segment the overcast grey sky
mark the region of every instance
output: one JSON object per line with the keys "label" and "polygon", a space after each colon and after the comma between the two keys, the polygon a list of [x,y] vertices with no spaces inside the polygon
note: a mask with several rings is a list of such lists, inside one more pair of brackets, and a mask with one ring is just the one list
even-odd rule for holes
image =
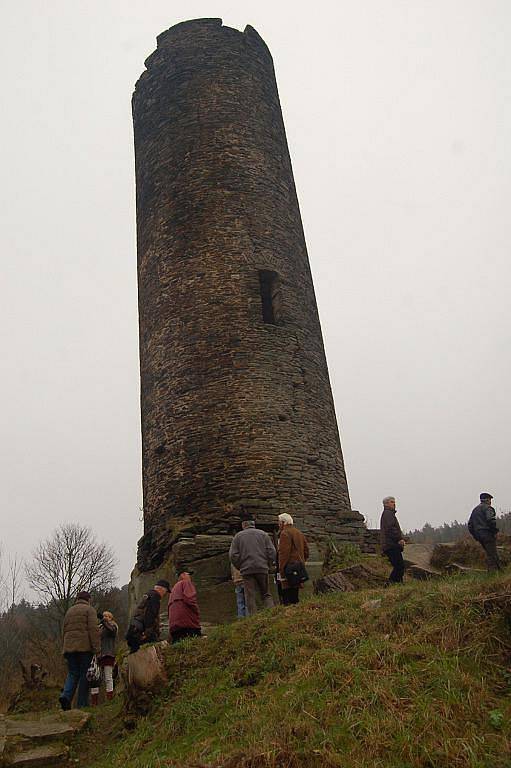
{"label": "overcast grey sky", "polygon": [[258,30],[272,51],[318,301],[353,506],[377,523],[382,495],[395,494],[404,528],[466,517],[482,489],[494,493],[496,509],[511,509],[510,436],[511,311],[510,307],[511,249],[511,3],[504,0],[340,0],[312,5],[293,2],[183,2],[91,0],[4,0],[1,6],[2,42],[1,196],[2,456],[1,464],[2,512],[0,542],[24,556],[61,521],[83,521],[113,545],[120,561],[119,581],[127,582],[142,529],[133,143],[130,98],[157,34],[178,21],[205,16],[223,17],[224,24],[243,29],[248,22]]}

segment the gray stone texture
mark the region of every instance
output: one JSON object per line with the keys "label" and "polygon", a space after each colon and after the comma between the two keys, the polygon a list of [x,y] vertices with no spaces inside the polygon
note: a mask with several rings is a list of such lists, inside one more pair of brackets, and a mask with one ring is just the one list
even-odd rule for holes
{"label": "gray stone texture", "polygon": [[[159,36],[157,50],[149,57],[133,96],[136,171],[144,516],[144,535],[139,543],[138,572],[160,569],[179,541],[175,554],[180,563],[225,558],[229,537],[238,530],[242,513],[249,512],[260,525],[271,526],[280,512],[290,512],[301,529],[316,542],[332,537],[363,543],[365,529],[362,516],[351,510],[319,319],[271,56],[257,32],[249,26],[242,32],[223,26],[218,18],[179,23]],[[275,272],[273,287],[274,324],[263,320],[260,271]],[[227,568],[219,565],[219,579],[228,577]]]}

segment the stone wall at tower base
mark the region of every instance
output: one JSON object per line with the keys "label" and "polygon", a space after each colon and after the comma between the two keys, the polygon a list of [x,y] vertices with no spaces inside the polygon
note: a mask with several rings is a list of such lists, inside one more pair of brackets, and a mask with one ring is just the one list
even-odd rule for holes
{"label": "stone wall at tower base", "polygon": [[[174,584],[177,570],[185,568],[193,572],[193,580],[197,587],[202,620],[208,623],[217,624],[232,620],[236,617],[236,606],[228,553],[233,536],[225,533],[195,533],[188,530],[181,533],[171,547],[168,555],[157,568],[142,570],[137,566],[132,573],[129,591],[130,609],[134,607],[147,589],[151,588],[158,579],[165,578]],[[304,595],[312,589],[312,581],[320,577],[324,554],[328,542],[333,540],[337,544],[348,543],[358,545],[363,552],[375,552],[377,532],[366,529],[363,516],[356,511],[352,511],[329,530],[315,516],[295,517],[296,526],[305,533],[309,542],[311,552],[307,567],[310,577]],[[276,531],[276,515],[272,512],[263,513],[260,509],[256,518],[256,526],[269,532]]]}

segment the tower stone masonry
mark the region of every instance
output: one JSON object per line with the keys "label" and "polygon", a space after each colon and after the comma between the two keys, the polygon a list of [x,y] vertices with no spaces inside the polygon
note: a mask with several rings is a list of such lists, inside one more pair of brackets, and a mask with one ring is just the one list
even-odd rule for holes
{"label": "tower stone masonry", "polygon": [[199,587],[229,579],[226,551],[243,515],[254,516],[259,527],[275,527],[277,514],[288,511],[311,541],[319,545],[331,538],[362,542],[365,530],[362,516],[351,509],[320,325],[271,55],[257,32],[249,26],[242,32],[222,25],[221,19],[201,19],[176,25],[157,37],[157,49],[148,59],[133,96],[136,173],[144,518],[144,534],[139,543],[137,574],[168,572],[172,564],[195,566]]}

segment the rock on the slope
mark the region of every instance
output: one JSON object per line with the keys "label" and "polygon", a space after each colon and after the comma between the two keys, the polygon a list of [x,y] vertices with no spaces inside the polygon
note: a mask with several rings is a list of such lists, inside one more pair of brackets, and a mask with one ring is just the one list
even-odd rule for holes
{"label": "rock on the slope", "polygon": [[164,641],[151,645],[142,646],[136,653],[129,654],[124,658],[121,669],[121,676],[125,686],[128,696],[136,696],[138,691],[149,691],[167,681],[167,676],[163,658],[164,652],[168,645],[167,641]]}
{"label": "rock on the slope", "polygon": [[316,594],[320,594],[337,591],[346,592],[361,589],[381,586],[385,581],[384,577],[361,564],[355,564],[318,579],[314,584],[314,590]]}

